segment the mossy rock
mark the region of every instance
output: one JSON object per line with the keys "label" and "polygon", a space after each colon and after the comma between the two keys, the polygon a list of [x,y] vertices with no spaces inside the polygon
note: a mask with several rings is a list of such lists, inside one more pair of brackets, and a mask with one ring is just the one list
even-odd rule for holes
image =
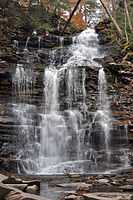
{"label": "mossy rock", "polygon": [[128,52],[124,58],[122,59],[128,61],[133,62],[133,52]]}
{"label": "mossy rock", "polygon": [[104,19],[104,20],[98,23],[95,27],[96,32],[99,32],[109,28],[110,26],[110,20],[106,19]]}

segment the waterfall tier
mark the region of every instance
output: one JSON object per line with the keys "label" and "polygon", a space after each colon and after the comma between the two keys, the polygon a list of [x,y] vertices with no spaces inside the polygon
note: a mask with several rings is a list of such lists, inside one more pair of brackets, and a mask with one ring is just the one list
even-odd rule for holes
{"label": "waterfall tier", "polygon": [[[3,90],[4,97],[0,99],[1,104],[5,97],[7,103],[4,107],[3,115],[5,120],[0,124],[0,128],[2,133],[2,141],[4,141],[3,149],[7,149],[7,144],[10,154],[15,151],[17,159],[17,165],[19,173],[38,174],[78,173],[104,173],[124,167],[128,167],[128,158],[127,154],[128,148],[127,125],[117,124],[117,116],[112,116],[108,93],[108,86],[104,70],[101,65],[95,62],[93,58],[99,58],[103,57],[98,44],[97,35],[93,29],[89,28],[73,38],[73,43],[69,46],[64,46],[64,39],[62,36],[59,41],[60,47],[46,50],[41,47],[41,38],[38,38],[38,51],[31,52],[28,50],[30,38],[27,38],[24,49],[22,58],[16,66],[14,66],[12,73],[12,85],[10,76],[7,86],[11,91],[9,100]],[[46,65],[40,66],[40,55],[44,58]],[[7,134],[12,136],[13,142],[8,140]],[[20,53],[18,47],[18,54]],[[7,115],[11,117],[6,118]]]}

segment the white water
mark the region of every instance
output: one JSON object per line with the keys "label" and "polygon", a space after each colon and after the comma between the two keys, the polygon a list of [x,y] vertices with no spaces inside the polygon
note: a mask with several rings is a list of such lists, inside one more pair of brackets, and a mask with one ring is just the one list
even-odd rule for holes
{"label": "white water", "polygon": [[17,64],[15,74],[14,74],[12,82],[13,82],[13,86],[15,90],[15,95],[20,97],[21,99],[22,97],[23,96],[30,96],[32,90],[33,84],[33,74],[32,69],[28,67],[27,69],[27,65],[21,64]]}
{"label": "white water", "polygon": [[27,37],[24,50],[25,51],[29,50],[28,49],[28,45],[30,38],[31,37]]}
{"label": "white water", "polygon": [[[31,170],[36,172],[37,155],[38,149],[40,149],[39,144],[40,146],[39,142],[37,145],[37,132],[36,130],[34,116],[36,112],[36,106],[31,104],[33,88],[34,83],[35,79],[33,72],[31,58],[29,57],[29,53],[30,52],[26,51],[24,53],[25,63],[23,59],[23,64],[19,63],[16,65],[16,69],[12,78],[13,92],[13,104],[12,108],[13,112],[16,122],[15,122],[18,128],[17,130],[18,138],[16,142],[17,144],[18,154],[16,155],[18,160],[19,160],[18,168],[18,172],[24,172],[31,173]],[[27,40],[27,44],[28,46],[28,42]]]}
{"label": "white water", "polygon": [[[42,98],[42,107],[38,112],[36,107],[26,104],[22,104],[23,100],[25,102],[26,98],[22,100],[22,93],[26,94],[29,90],[31,84],[32,86],[33,78],[32,71],[27,73],[28,68],[26,68],[22,65],[17,65],[16,72],[13,79],[13,83],[18,94],[20,96],[18,105],[14,107],[14,112],[18,121],[23,128],[18,131],[22,139],[23,138],[19,153],[19,158],[21,161],[19,168],[19,172],[23,171],[27,173],[49,174],[66,173],[92,173],[114,169],[112,166],[112,155],[114,150],[112,148],[112,137],[111,132],[113,128],[109,101],[107,93],[107,82],[103,68],[92,59],[104,56],[99,51],[97,35],[93,29],[88,28],[76,37],[73,39],[73,43],[64,53],[63,40],[61,37],[60,42],[60,52],[59,49],[52,49],[49,56],[50,60],[49,65],[44,68],[44,98]],[[97,101],[97,110],[91,115],[86,104],[89,91],[86,91],[86,73],[87,67],[95,68],[99,69],[98,81],[97,90],[98,88]],[[125,150],[122,149],[123,153],[120,159],[128,158]],[[61,64],[62,60],[68,54],[68,58],[65,64]],[[32,99],[31,94],[28,98]],[[38,121],[34,120],[37,116]],[[28,39],[26,45],[28,47]],[[60,57],[58,57],[58,53],[60,53]],[[57,64],[57,57],[59,59]],[[126,162],[121,161],[122,164]],[[120,148],[118,150],[120,153]]]}
{"label": "white water", "polygon": [[110,146],[111,148],[110,140],[111,142],[111,136],[110,131],[112,127],[112,123],[111,112],[108,98],[107,93],[107,83],[104,70],[102,67],[99,71],[98,83],[99,89],[98,87],[99,92],[98,103],[98,109],[96,113],[99,119],[99,123],[103,131],[104,137],[105,148],[107,156],[108,164],[110,164],[110,157],[111,151]]}
{"label": "white water", "polygon": [[80,36],[75,37],[73,42],[74,42],[70,49],[69,49],[72,54],[72,55],[68,60],[66,64],[64,64],[65,67],[84,66],[89,66],[94,64],[94,66],[98,64],[92,59],[104,56],[99,54],[98,45],[98,40],[97,35],[94,30],[95,29],[88,28],[80,34],[78,35]]}
{"label": "white water", "polygon": [[41,36],[38,36],[38,52],[41,48]]}
{"label": "white water", "polygon": [[55,70],[57,69],[50,67],[52,68],[46,69],[45,68],[44,83],[45,87],[44,92],[45,90],[45,111],[46,113],[56,111],[58,110],[59,103],[58,100],[58,89],[59,83],[58,70]]}
{"label": "white water", "polygon": [[[98,50],[98,41],[97,36],[93,29],[88,29],[82,32],[78,37],[74,39],[74,42],[71,46],[68,51],[72,54],[64,65],[58,68],[54,64],[53,57],[51,63],[50,61],[50,66],[45,69],[44,77],[44,81],[45,111],[42,115],[42,120],[40,124],[41,130],[41,139],[40,162],[40,166],[39,173],[43,174],[48,173],[64,173],[64,171],[84,173],[84,163],[86,163],[87,157],[89,150],[84,148],[84,138],[85,130],[82,123],[86,116],[87,111],[86,98],[86,91],[85,86],[86,74],[84,66],[89,65],[87,66],[98,67],[98,64],[93,61],[93,58],[97,57],[101,57]],[[60,83],[62,79],[62,74],[66,78],[67,88],[67,94],[66,98],[67,104],[67,109],[62,112],[60,109]],[[53,54],[55,57],[55,50],[53,50]],[[62,47],[62,39],[61,41],[61,49]],[[92,152],[88,154],[90,154],[92,158]],[[66,73],[61,73],[64,71]]]}

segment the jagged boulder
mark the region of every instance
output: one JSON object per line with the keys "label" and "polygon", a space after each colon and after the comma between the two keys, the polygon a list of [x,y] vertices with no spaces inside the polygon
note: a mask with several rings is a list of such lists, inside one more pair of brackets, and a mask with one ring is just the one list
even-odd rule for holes
{"label": "jagged boulder", "polygon": [[8,193],[8,194],[5,198],[5,200],[47,200],[45,198],[35,195],[23,193],[22,191],[22,193],[17,191],[12,191]]}
{"label": "jagged boulder", "polygon": [[[13,184],[4,184],[0,182],[0,200],[47,200],[44,198],[39,197],[41,196],[29,194],[21,191],[22,190],[26,190],[26,186],[28,189],[28,186],[29,188],[28,183],[29,185],[33,183],[33,185],[36,181],[26,181],[25,183],[27,182],[27,184],[22,184],[23,183],[21,179],[17,179],[12,177],[8,178],[6,176],[2,175],[0,175],[0,181],[3,181],[5,183],[9,182]],[[38,188],[39,190],[39,187],[34,185],[34,188],[31,188],[37,191]],[[14,181],[18,183],[18,184],[14,184],[13,185]],[[32,193],[31,190],[30,193]],[[18,188],[20,189],[15,189]],[[20,182],[21,184],[19,184]]]}

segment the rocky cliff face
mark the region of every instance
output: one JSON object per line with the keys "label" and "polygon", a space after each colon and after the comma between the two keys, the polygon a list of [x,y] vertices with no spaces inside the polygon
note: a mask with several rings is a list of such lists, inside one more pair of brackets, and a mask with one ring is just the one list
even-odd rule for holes
{"label": "rocky cliff face", "polygon": [[[0,165],[1,169],[5,169],[7,171],[12,171],[17,168],[16,161],[16,156],[17,152],[16,145],[18,138],[18,129],[22,128],[20,123],[16,124],[16,119],[13,113],[13,102],[18,100],[15,96],[13,83],[12,81],[14,73],[18,63],[27,64],[27,61],[23,52],[23,48],[25,47],[26,41],[29,31],[31,36],[33,29],[29,30],[29,25],[26,29],[27,26],[22,26],[15,30],[15,25],[14,21],[18,15],[20,17],[20,8],[18,4],[11,3],[5,10],[1,5],[0,16],[0,27],[1,25],[0,34],[0,42],[1,46],[0,53],[0,150]],[[132,102],[133,94],[133,61],[132,54],[127,54],[122,63],[123,56],[118,46],[114,49],[114,44],[112,45],[108,37],[105,37],[105,27],[101,28],[97,27],[96,29],[99,34],[100,38],[100,42],[104,47],[108,53],[108,56],[102,60],[96,60],[103,64],[105,69],[108,80],[109,85],[108,89],[108,93],[110,97],[111,106],[113,113],[113,117],[117,119],[117,124],[120,128],[120,132],[124,126],[128,126],[128,132],[130,148],[132,153],[133,135],[133,100]],[[38,48],[38,37],[33,37],[29,42],[29,47],[32,51],[31,55],[29,55],[32,62],[33,73],[35,77],[34,87],[31,92],[32,98],[32,103],[30,97],[28,100],[28,94],[21,94],[27,97],[26,103],[31,103],[37,106],[38,109],[42,109],[43,90],[44,88],[43,82],[44,68],[49,61],[49,54],[50,48],[59,45],[60,41],[60,37],[58,37],[52,34],[44,38],[41,43],[42,47],[45,47],[44,52],[35,52]],[[98,70],[90,67],[85,67],[86,76],[85,87],[87,92],[86,101],[89,110],[92,112],[96,111],[96,106],[98,90]],[[13,40],[17,41],[16,39],[20,40],[19,44],[20,49],[20,53],[16,53],[17,49],[15,45]],[[65,37],[65,44],[70,44],[72,41],[71,37]],[[15,13],[13,10],[11,15],[7,12],[12,9],[16,9]],[[59,60],[60,56],[60,51],[57,55],[56,60]],[[65,91],[63,89],[62,94],[62,102],[64,97],[63,95]],[[110,27],[109,26],[108,21],[106,24],[106,28]],[[115,133],[117,136],[117,128]],[[65,106],[63,101],[62,106]],[[65,57],[65,51],[64,54]]]}
{"label": "rocky cliff face", "polygon": [[103,65],[105,69],[108,80],[109,85],[109,89],[108,92],[110,96],[111,105],[113,113],[113,116],[117,118],[118,120],[118,124],[122,125],[126,125],[128,128],[129,145],[132,153],[133,145],[133,93],[133,61],[132,44],[130,44],[126,51],[123,51],[123,47],[118,45],[117,43],[113,43],[108,35],[108,31],[110,28],[110,21],[106,20],[96,25],[96,30],[99,35],[100,43],[102,45],[104,45],[104,47],[107,52],[108,56],[103,59],[104,60],[99,60]]}

